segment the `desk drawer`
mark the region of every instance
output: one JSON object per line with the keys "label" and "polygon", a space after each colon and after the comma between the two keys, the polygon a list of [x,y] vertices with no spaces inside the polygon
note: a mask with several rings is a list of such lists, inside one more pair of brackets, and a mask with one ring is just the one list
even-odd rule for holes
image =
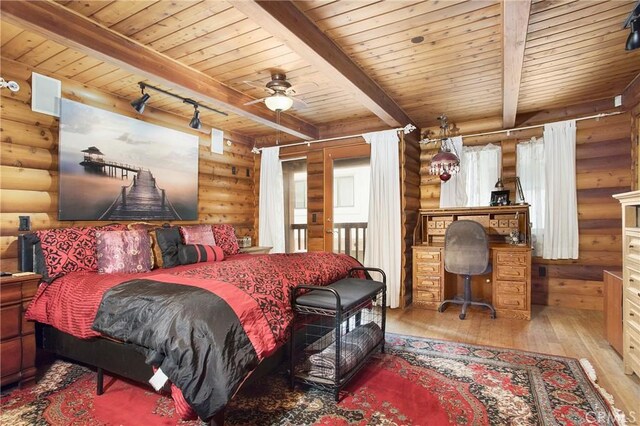
{"label": "desk drawer", "polygon": [[437,251],[433,250],[415,250],[415,259],[418,261],[430,261],[437,262],[439,263],[441,259],[440,251],[438,249]]}
{"label": "desk drawer", "polygon": [[516,294],[520,294],[524,295],[526,291],[526,282],[522,281],[496,281],[494,285],[494,289],[497,293]]}
{"label": "desk drawer", "polygon": [[640,335],[632,330],[628,330],[628,346],[624,348],[624,363],[630,367],[636,372],[636,374],[640,375]]}
{"label": "desk drawer", "polygon": [[421,277],[416,276],[416,282],[414,282],[414,287],[418,289],[423,289],[431,291],[439,290],[440,286],[440,279],[432,277]]}
{"label": "desk drawer", "polygon": [[440,302],[441,300],[440,293],[441,292],[437,291],[418,290],[414,292],[414,297],[417,302]]}
{"label": "desk drawer", "polygon": [[497,265],[496,272],[496,278],[499,280],[523,280],[523,281],[527,279],[527,266],[515,266]]}
{"label": "desk drawer", "polygon": [[419,262],[414,265],[416,269],[416,275],[420,275],[433,276],[433,275],[438,276],[440,275],[441,263],[427,263]]}
{"label": "desk drawer", "polygon": [[513,309],[520,310],[526,310],[526,300],[524,295],[520,296],[521,295],[512,294],[498,293],[494,296],[496,301],[495,306],[497,308]]}
{"label": "desk drawer", "polygon": [[500,265],[522,265],[527,266],[527,253],[501,252],[497,252],[497,263]]}

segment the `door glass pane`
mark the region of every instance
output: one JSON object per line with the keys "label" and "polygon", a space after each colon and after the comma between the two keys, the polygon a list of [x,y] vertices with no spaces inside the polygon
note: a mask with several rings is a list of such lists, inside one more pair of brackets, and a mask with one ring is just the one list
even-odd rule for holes
{"label": "door glass pane", "polygon": [[346,159],[337,159],[333,161],[333,252],[338,253],[345,253],[354,257],[362,262],[364,261],[365,237],[368,219],[370,172],[370,158],[348,158]]}
{"label": "door glass pane", "polygon": [[285,227],[286,231],[285,248],[287,253],[303,252],[307,252],[307,180],[306,159],[295,159],[297,160],[282,161],[284,190],[285,218]]}

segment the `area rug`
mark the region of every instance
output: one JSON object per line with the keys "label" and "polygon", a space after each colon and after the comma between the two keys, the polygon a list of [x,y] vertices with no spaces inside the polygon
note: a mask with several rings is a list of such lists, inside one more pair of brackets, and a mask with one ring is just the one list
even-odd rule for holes
{"label": "area rug", "polygon": [[[538,425],[618,425],[624,423],[624,419],[603,396],[589,376],[593,374],[576,359],[511,350],[387,334],[386,354],[376,355],[345,389],[340,402],[336,404],[331,393],[298,385],[291,392],[284,369],[266,377],[237,395],[226,410],[225,425]],[[105,378],[106,392],[101,396],[95,396],[95,374],[86,368],[58,360],[35,386],[2,394],[0,423],[10,425],[201,425],[199,421],[185,422],[179,420],[169,397],[155,393],[149,388],[113,378]]]}

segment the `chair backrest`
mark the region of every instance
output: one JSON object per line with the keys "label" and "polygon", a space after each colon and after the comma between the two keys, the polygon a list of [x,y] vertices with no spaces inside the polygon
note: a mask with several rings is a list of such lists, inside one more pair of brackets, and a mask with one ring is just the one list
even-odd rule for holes
{"label": "chair backrest", "polygon": [[474,275],[481,274],[486,271],[489,260],[489,243],[487,234],[483,226],[477,222],[468,220],[459,220],[451,223],[447,229],[445,235],[444,264],[446,271],[457,274],[470,275]]}

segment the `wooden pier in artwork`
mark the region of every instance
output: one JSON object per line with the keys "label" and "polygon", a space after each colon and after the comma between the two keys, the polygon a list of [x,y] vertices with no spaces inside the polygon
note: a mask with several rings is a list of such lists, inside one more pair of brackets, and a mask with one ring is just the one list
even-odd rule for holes
{"label": "wooden pier in artwork", "polygon": [[130,186],[123,186],[121,192],[104,214],[98,220],[181,220],[180,216],[175,210],[168,199],[165,190],[157,187],[155,178],[149,170],[139,169]]}

